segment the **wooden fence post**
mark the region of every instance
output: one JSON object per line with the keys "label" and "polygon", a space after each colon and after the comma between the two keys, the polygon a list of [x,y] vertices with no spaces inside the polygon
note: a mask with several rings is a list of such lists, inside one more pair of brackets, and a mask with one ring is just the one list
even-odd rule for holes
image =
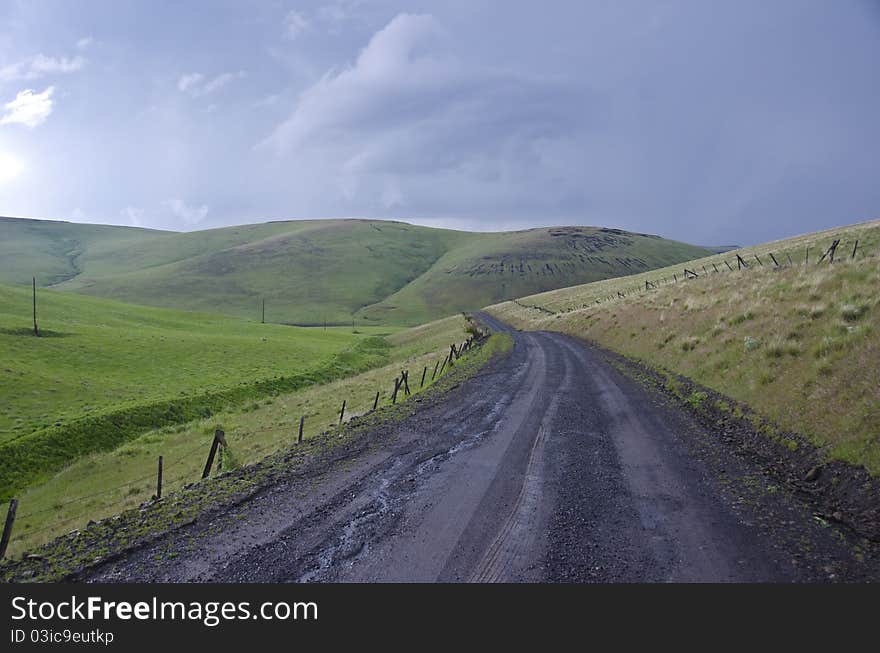
{"label": "wooden fence post", "polygon": [[732,267],[727,260],[724,260],[725,265],[727,266],[729,270],[733,271],[733,269]]}
{"label": "wooden fence post", "polygon": [[786,253],[788,260],[789,264],[793,266],[793,262],[790,253]]}
{"label": "wooden fence post", "polygon": [[774,255],[771,251],[769,254],[769,255],[776,267],[779,267],[779,264]]}
{"label": "wooden fence post", "polygon": [[805,265],[809,263],[809,246],[806,247],[805,258]]}
{"label": "wooden fence post", "polygon": [[761,260],[758,256],[757,254],[753,254],[754,257],[758,262],[761,266],[763,266],[763,262]]}
{"label": "wooden fence post", "polygon": [[427,370],[427,366],[424,366],[423,373],[421,377],[420,388],[424,387],[424,383],[426,375]]}
{"label": "wooden fence post", "polygon": [[441,366],[438,374],[442,376],[442,374],[447,362],[449,359],[449,357],[445,358],[444,358]]}
{"label": "wooden fence post", "polygon": [[378,390],[376,393],[372,410],[375,411],[377,408],[380,393]]}
{"label": "wooden fence post", "polygon": [[18,499],[12,498],[10,501],[2,536],[0,539],[0,561],[5,556],[10,538],[17,510],[18,503]]}
{"label": "wooden fence post", "polygon": [[343,421],[346,404],[346,400],[343,400],[342,406],[341,408],[339,420],[339,424],[341,425]]}
{"label": "wooden fence post", "polygon": [[816,264],[821,264],[826,257],[830,257],[829,259],[829,263],[833,264],[835,252],[841,240],[835,239],[830,246],[822,256]]}
{"label": "wooden fence post", "polygon": [[396,404],[396,400],[398,391],[400,386],[400,378],[395,378],[395,383],[393,392],[392,397],[392,404]]}
{"label": "wooden fence post", "polygon": [[298,443],[301,443],[303,440],[304,414],[303,416],[302,414],[299,422]]}
{"label": "wooden fence post", "polygon": [[440,364],[440,360],[438,359],[435,363],[435,367],[432,374],[432,381],[434,380],[437,374],[438,368]]}
{"label": "wooden fence post", "polygon": [[408,384],[408,370],[401,372],[402,381],[404,388],[405,396],[410,396],[411,393]]}
{"label": "wooden fence post", "polygon": [[747,269],[749,267],[745,260],[738,254],[736,256],[738,265],[738,269],[746,268]]}
{"label": "wooden fence post", "polygon": [[157,487],[156,494],[156,498],[157,500],[161,499],[162,495],[162,488],[163,466],[163,456],[160,455],[158,459]]}
{"label": "wooden fence post", "polygon": [[712,264],[715,271],[717,274],[719,271],[719,270],[716,264],[713,262]]}
{"label": "wooden fence post", "polygon": [[218,429],[215,434],[203,472],[202,479],[207,478],[210,473],[219,444],[225,444],[225,435],[223,431]]}
{"label": "wooden fence post", "polygon": [[858,247],[859,241],[857,238],[856,240],[852,251],[851,260],[855,260],[856,252]]}

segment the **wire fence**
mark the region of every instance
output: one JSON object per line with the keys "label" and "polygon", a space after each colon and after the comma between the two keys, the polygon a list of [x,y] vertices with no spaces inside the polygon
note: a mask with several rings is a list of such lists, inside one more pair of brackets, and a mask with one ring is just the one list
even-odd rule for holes
{"label": "wire fence", "polygon": [[[167,464],[163,461],[157,471],[93,492],[65,499],[48,507],[30,511],[26,511],[24,515],[18,514],[19,500],[13,499],[7,504],[7,518],[0,542],[0,561],[4,556],[9,544],[19,544],[25,541],[32,545],[38,545],[49,539],[38,537],[52,532],[61,533],[67,525],[87,519],[104,518],[114,514],[114,509],[130,504],[134,495],[124,496],[117,501],[102,502],[100,507],[89,506],[84,510],[72,515],[65,515],[63,519],[42,518],[46,515],[59,515],[71,506],[76,506],[107,496],[152,480],[156,483],[156,492],[149,500],[159,500],[159,493],[163,497],[169,495],[161,490],[166,487],[177,487],[193,481],[193,462],[197,453],[205,451],[205,442],[201,443],[177,454],[174,462]],[[480,331],[461,343],[452,343],[448,352],[442,352],[443,358],[437,359],[432,375],[428,378],[430,366],[424,365],[416,391],[424,388],[427,380],[429,385],[451,369],[453,363],[488,335]],[[397,404],[399,393],[405,398],[413,394],[408,370],[403,370],[394,380],[394,388],[388,401],[392,404]],[[207,477],[211,471],[215,452],[222,452],[227,446],[222,431],[216,431],[201,479]],[[252,453],[269,455],[285,444],[276,442],[263,447],[256,446],[251,449]],[[344,423],[347,402],[343,400],[338,422],[339,427]],[[186,471],[170,478],[165,474],[169,468],[177,470],[185,466]],[[303,441],[303,426],[305,415],[299,421],[298,443]],[[371,408],[361,415],[368,414],[378,409],[379,391]],[[13,539],[13,526],[16,519],[18,523],[27,522],[23,528],[16,528]]]}
{"label": "wire fence", "polygon": [[[555,310],[545,305],[527,304],[517,299],[511,300],[517,306],[552,316],[564,314],[627,298],[633,295],[644,295],[660,288],[718,274],[767,268],[784,269],[798,265],[802,266],[832,264],[843,261],[854,261],[871,255],[860,238],[846,244],[840,239],[835,237],[827,248],[814,249],[808,244],[803,251],[786,248],[777,251],[765,250],[746,253],[734,251],[732,259],[723,254],[717,261],[706,259],[705,263],[696,262],[682,266],[680,275],[677,271],[668,272],[665,276],[649,279],[643,277],[638,283],[615,289],[607,294],[603,294],[586,303],[578,304]],[[811,264],[811,254],[819,257]],[[798,254],[798,259],[793,258],[793,254]],[[767,260],[762,259],[761,255],[767,256]]]}

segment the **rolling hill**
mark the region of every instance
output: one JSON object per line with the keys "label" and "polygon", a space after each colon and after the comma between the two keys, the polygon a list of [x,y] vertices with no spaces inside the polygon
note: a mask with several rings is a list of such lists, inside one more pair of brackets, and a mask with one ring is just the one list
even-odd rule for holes
{"label": "rolling hill", "polygon": [[595,227],[560,227],[496,233],[474,233],[422,227],[400,222],[372,220],[324,220],[273,222],[185,233],[4,218],[0,220],[0,283],[25,284],[35,274],[39,285],[137,304],[220,313],[259,320],[264,298],[267,322],[299,324],[349,324],[354,318],[361,324],[414,324],[526,294],[639,272],[705,255],[711,250],[653,236]]}
{"label": "rolling hill", "polygon": [[[643,274],[551,291],[492,306],[488,312],[522,329],[556,330],[588,339],[610,349],[644,361],[655,368],[682,375],[743,403],[782,429],[805,435],[832,457],[863,465],[875,474],[880,473],[880,331],[876,328],[880,304],[880,221],[872,221],[728,252]],[[824,254],[836,239],[840,241],[833,264]],[[797,443],[768,428],[769,433],[796,447]],[[699,393],[686,399],[694,404],[707,399]],[[677,387],[676,379],[670,376],[669,387]]]}

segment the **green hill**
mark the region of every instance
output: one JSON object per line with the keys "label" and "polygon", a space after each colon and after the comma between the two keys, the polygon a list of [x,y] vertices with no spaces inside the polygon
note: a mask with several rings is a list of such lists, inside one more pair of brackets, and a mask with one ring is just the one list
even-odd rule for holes
{"label": "green hill", "polygon": [[86,453],[114,448],[147,428],[186,422],[224,408],[367,369],[385,360],[385,344],[370,336],[378,329],[360,329],[357,335],[349,329],[312,329],[266,324],[231,317],[123,304],[115,301],[47,290],[38,290],[38,318],[41,338],[32,334],[30,289],[0,285],[0,450],[0,494],[36,473],[54,469]]}
{"label": "green hill", "polygon": [[0,253],[18,253],[0,263],[0,283],[24,283],[35,274],[39,285],[138,304],[220,313],[259,320],[264,298],[267,322],[302,324],[345,324],[356,318],[362,324],[419,324],[443,316],[530,293],[639,272],[705,255],[710,250],[652,236],[592,227],[562,227],[498,233],[474,233],[422,227],[399,222],[371,220],[325,220],[274,222],[183,233],[29,220],[2,219],[0,229],[4,244]]}

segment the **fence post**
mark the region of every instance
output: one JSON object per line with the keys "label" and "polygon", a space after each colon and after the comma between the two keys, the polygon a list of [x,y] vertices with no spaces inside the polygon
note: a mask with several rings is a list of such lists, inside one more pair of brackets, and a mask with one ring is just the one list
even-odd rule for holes
{"label": "fence post", "polygon": [[434,380],[437,374],[438,368],[440,364],[440,360],[438,359],[435,363],[435,367],[432,374],[432,381]]}
{"label": "fence post", "polygon": [[779,264],[776,259],[772,252],[770,252],[769,255],[776,267],[779,267]]}
{"label": "fence post", "polygon": [[805,258],[805,265],[809,263],[809,246],[806,247]]}
{"label": "fence post", "polygon": [[301,417],[299,423],[298,443],[301,443],[303,439],[304,416],[305,415],[301,415]]}
{"label": "fence post", "polygon": [[441,366],[439,371],[439,375],[442,375],[444,369],[448,360],[449,360],[449,357],[445,358],[444,358]]}
{"label": "fence post", "polygon": [[343,421],[346,404],[346,400],[343,400],[342,406],[341,408],[339,420],[339,424],[341,425]]}
{"label": "fence post", "polygon": [[0,544],[0,561],[5,556],[10,538],[17,510],[18,503],[18,499],[12,498],[10,501]]}
{"label": "fence post", "polygon": [[859,241],[857,238],[856,240],[852,251],[851,260],[855,260],[856,252],[858,247]]}
{"label": "fence post", "polygon": [[727,266],[729,270],[733,271],[733,269],[732,267],[727,260],[724,260],[725,265]]}
{"label": "fence post", "polygon": [[163,466],[163,456],[160,455],[158,459],[157,487],[156,492],[156,498],[157,500],[161,499],[162,495]]}
{"label": "fence post", "polygon": [[376,393],[372,410],[375,411],[377,408],[380,393],[378,390]]}
{"label": "fence post", "polygon": [[39,337],[39,333],[37,323],[37,315],[36,296],[36,292],[35,277],[32,278],[33,284],[33,318],[34,332],[34,336]]}
{"label": "fence post", "polygon": [[763,266],[763,262],[761,260],[758,256],[757,254],[753,254],[754,257],[758,262],[761,266]]}
{"label": "fence post", "polygon": [[818,264],[821,264],[826,257],[830,256],[829,261],[830,264],[833,264],[835,252],[841,240],[835,239],[830,246],[818,261]]}
{"label": "fence post", "polygon": [[420,386],[418,387],[422,388],[424,384],[425,379],[427,370],[427,366],[424,366],[423,371],[423,373],[421,377]]}
{"label": "fence post", "polygon": [[218,446],[222,443],[225,443],[225,435],[223,431],[218,429],[215,434],[203,472],[202,479],[207,478],[211,470]]}
{"label": "fence post", "polygon": [[410,396],[411,393],[408,384],[408,370],[402,371],[401,375],[402,381],[404,388],[405,396]]}
{"label": "fence post", "polygon": [[793,262],[790,253],[786,253],[788,260],[789,264],[792,266],[793,266]]}
{"label": "fence post", "polygon": [[712,264],[715,271],[717,274],[719,271],[717,265],[713,262]]}
{"label": "fence post", "polygon": [[400,386],[400,378],[395,378],[395,383],[393,392],[392,397],[392,404],[396,404],[396,400],[398,391]]}

